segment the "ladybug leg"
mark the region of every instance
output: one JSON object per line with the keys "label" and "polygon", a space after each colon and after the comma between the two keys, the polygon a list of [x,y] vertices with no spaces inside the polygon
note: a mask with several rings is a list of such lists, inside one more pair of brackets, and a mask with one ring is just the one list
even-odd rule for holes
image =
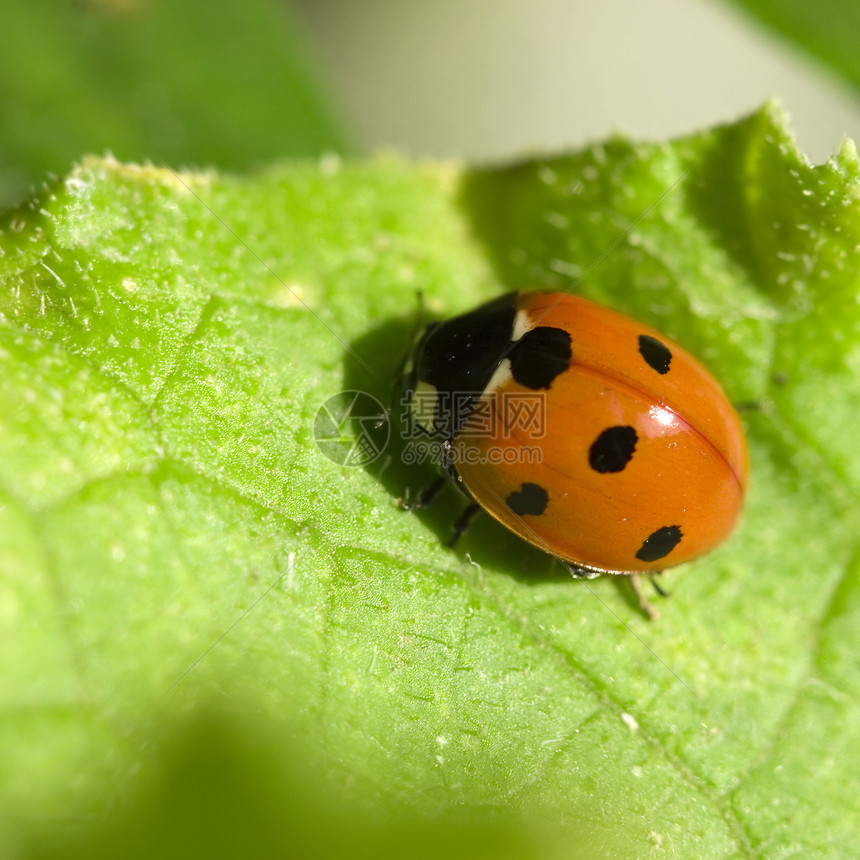
{"label": "ladybug leg", "polygon": [[575,579],[593,579],[599,576],[600,573],[591,569],[582,567],[571,562],[569,562],[559,559],[559,560],[568,570]]}
{"label": "ladybug leg", "polygon": [[461,537],[467,530],[474,519],[482,510],[480,504],[474,503],[467,506],[461,513],[455,521],[452,526],[454,533],[447,543],[448,548],[453,548]]}
{"label": "ladybug leg", "polygon": [[412,511],[421,509],[430,505],[439,495],[446,485],[447,481],[446,477],[440,476],[431,484],[419,493],[414,502],[401,502],[400,506],[403,510]]}
{"label": "ladybug leg", "polygon": [[[629,579],[631,586],[640,608],[650,621],[656,621],[659,617],[659,612],[648,599],[642,590],[641,579],[642,574],[634,574],[629,574]],[[653,579],[653,575],[648,576],[657,591],[659,595],[665,596],[665,594],[656,584]]]}
{"label": "ladybug leg", "polygon": [[656,578],[663,571],[658,571],[649,575],[649,580],[654,589],[660,597],[667,598],[669,594],[661,585]]}
{"label": "ladybug leg", "polygon": [[[641,575],[648,575],[650,580],[658,594],[663,597],[668,596],[666,592],[661,588],[653,578],[656,574],[630,574],[628,577],[639,607],[649,620],[654,621],[659,618],[659,612],[650,602],[642,590],[640,579]],[[574,563],[559,559],[575,579],[593,579],[601,575],[600,572],[579,566]]]}
{"label": "ladybug leg", "polygon": [[733,403],[734,408],[739,414],[752,413],[767,413],[771,411],[773,407],[773,402],[768,400],[759,400],[739,401]]}
{"label": "ladybug leg", "polygon": [[389,422],[393,411],[393,397],[388,407],[383,412],[378,415],[373,427],[374,430],[380,430],[385,424]]}

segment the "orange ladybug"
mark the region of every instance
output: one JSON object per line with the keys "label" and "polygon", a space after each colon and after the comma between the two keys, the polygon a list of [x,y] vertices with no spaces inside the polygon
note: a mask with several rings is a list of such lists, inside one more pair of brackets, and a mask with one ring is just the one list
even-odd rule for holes
{"label": "orange ladybug", "polygon": [[[585,299],[559,292],[519,292],[502,296],[449,321],[429,325],[419,339],[405,374],[412,437],[431,445],[449,478],[474,502],[456,526],[458,535],[474,512],[482,508],[523,539],[561,559],[578,576],[655,572],[693,559],[718,545],[732,530],[740,514],[748,480],[747,442],[737,414],[715,379],[688,352],[652,328]],[[422,506],[440,488],[438,484],[412,507]]]}

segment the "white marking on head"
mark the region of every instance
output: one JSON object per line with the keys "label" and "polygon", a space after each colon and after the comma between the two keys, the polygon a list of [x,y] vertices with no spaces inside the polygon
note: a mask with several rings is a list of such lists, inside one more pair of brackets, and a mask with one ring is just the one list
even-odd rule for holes
{"label": "white marking on head", "polygon": [[434,422],[438,397],[438,391],[434,386],[423,380],[418,380],[410,401],[410,410],[414,420],[418,426],[428,431],[432,432],[434,428]]}
{"label": "white marking on head", "polygon": [[512,377],[511,363],[508,358],[504,358],[499,364],[485,388],[482,395],[483,396],[491,395],[509,381]]}
{"label": "white marking on head", "polygon": [[525,310],[521,309],[516,312],[511,339],[515,342],[522,338],[525,333],[532,330],[535,326],[528,313]]}

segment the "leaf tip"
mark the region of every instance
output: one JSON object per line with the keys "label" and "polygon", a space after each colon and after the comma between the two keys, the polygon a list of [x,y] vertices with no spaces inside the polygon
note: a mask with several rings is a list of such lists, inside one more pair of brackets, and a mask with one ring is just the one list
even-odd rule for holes
{"label": "leaf tip", "polygon": [[846,136],[842,140],[836,153],[833,159],[838,165],[844,169],[850,169],[857,171],[860,167],[860,156],[858,156],[857,145],[855,141],[851,138]]}

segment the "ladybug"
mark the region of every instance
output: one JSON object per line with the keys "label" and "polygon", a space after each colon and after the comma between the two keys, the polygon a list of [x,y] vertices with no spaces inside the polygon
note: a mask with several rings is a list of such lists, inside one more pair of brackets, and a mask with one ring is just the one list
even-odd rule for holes
{"label": "ladybug", "polygon": [[[446,322],[431,323],[420,336],[404,373],[408,421],[413,439],[424,439],[445,472],[473,503],[455,525],[455,541],[473,514],[483,509],[521,538],[559,558],[577,576],[654,573],[700,556],[729,536],[740,514],[748,480],[747,448],[739,417],[716,380],[696,359],[669,338],[634,319],[580,297],[561,292],[523,291],[504,295]],[[437,481],[411,508],[427,504],[445,482]]]}

